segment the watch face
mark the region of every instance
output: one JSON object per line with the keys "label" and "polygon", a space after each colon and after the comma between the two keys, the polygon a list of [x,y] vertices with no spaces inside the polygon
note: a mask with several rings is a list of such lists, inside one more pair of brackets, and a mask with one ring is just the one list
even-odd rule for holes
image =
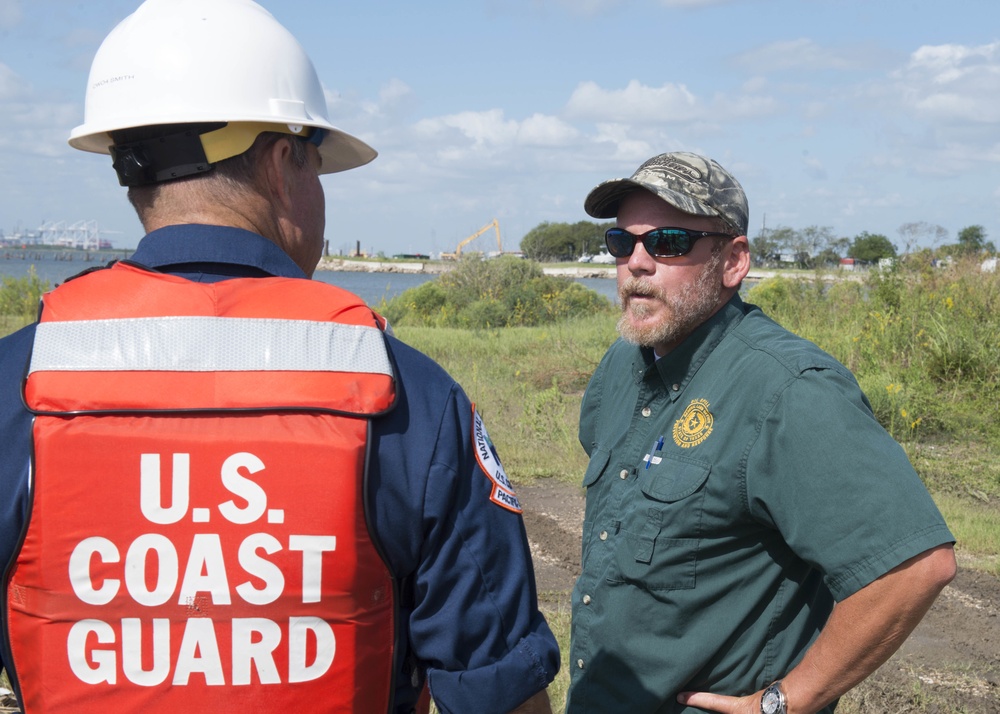
{"label": "watch face", "polygon": [[763,694],[761,704],[761,709],[763,714],[775,714],[779,711],[780,703],[780,695],[772,689],[768,688]]}

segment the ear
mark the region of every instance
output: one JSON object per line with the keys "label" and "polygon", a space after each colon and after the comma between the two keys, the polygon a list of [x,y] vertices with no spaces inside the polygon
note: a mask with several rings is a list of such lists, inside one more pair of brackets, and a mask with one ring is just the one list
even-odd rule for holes
{"label": "ear", "polygon": [[749,241],[746,236],[738,236],[726,245],[722,281],[725,288],[734,289],[738,287],[749,272],[751,265]]}
{"label": "ear", "polygon": [[287,209],[291,207],[294,174],[289,139],[280,138],[272,143],[263,154],[260,164],[262,187],[266,193],[273,201]]}

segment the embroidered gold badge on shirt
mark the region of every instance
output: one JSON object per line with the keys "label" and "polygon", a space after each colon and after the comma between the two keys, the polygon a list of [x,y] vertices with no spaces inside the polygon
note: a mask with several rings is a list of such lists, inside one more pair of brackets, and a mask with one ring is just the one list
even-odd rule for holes
{"label": "embroidered gold badge on shirt", "polygon": [[700,444],[713,432],[714,418],[709,409],[709,403],[705,399],[693,400],[673,426],[673,437],[676,444],[682,448],[690,448]]}

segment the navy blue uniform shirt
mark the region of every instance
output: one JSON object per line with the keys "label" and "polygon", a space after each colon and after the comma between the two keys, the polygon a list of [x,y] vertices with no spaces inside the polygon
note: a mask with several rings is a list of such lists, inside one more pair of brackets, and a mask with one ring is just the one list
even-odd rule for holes
{"label": "navy blue uniform shirt", "polygon": [[[406,656],[396,681],[396,712],[410,711],[419,693],[420,678],[407,664],[414,661],[427,672],[432,694],[442,712],[506,712],[547,686],[559,668],[558,646],[538,608],[530,553],[521,517],[490,500],[493,484],[478,465],[473,451],[473,406],[460,388],[437,363],[391,336],[387,342],[397,370],[397,405],[389,414],[374,421],[368,486],[373,510],[372,532],[384,549],[392,573],[403,582],[401,645]],[[276,245],[258,235],[238,229],[199,225],[165,227],[144,237],[131,260],[147,267],[203,283],[231,278],[273,276],[306,278],[302,271]],[[35,329],[31,325],[0,341],[0,430],[3,445],[0,472],[0,563],[6,568],[13,556],[28,512],[31,417],[23,405],[20,390]]]}

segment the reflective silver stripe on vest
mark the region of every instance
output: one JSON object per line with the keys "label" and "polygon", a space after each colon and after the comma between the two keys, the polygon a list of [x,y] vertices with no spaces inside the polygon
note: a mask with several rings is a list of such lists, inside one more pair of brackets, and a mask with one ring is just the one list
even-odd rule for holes
{"label": "reflective silver stripe on vest", "polygon": [[155,317],[57,322],[44,322],[37,325],[30,371],[178,371],[199,372],[222,371],[320,371],[392,374],[391,366],[379,328],[323,322],[258,318],[183,317]]}

